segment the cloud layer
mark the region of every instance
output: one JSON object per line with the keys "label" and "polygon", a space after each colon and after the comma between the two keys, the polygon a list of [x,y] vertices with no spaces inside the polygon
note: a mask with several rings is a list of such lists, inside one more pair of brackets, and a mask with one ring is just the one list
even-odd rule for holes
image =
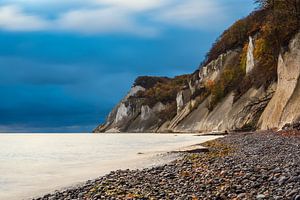
{"label": "cloud layer", "polygon": [[[173,0],[87,0],[84,6],[80,6],[83,1],[60,1],[14,0],[6,3],[2,3],[0,10],[0,29],[11,31],[62,31],[82,33],[87,34],[110,33],[125,33],[138,35],[151,36],[159,34],[162,27],[167,25],[183,27],[194,29],[210,29],[212,23],[217,24],[225,23],[227,10],[220,0],[211,1],[203,0],[184,0],[186,1]],[[61,9],[47,11],[48,15],[38,11],[46,8],[48,4]]]}
{"label": "cloud layer", "polygon": [[172,76],[193,72],[201,61],[213,42],[224,29],[237,19],[248,14],[253,8],[251,1],[233,0],[0,0],[0,9],[0,132],[85,132],[90,131],[101,122],[116,103],[125,95],[135,78],[142,75],[165,76]]}
{"label": "cloud layer", "polygon": [[38,16],[28,14],[24,13],[22,9],[21,8],[17,6],[13,6],[9,5],[10,6],[4,6],[0,7],[0,27],[5,30],[14,31],[30,31],[45,30],[49,28],[50,27],[50,23],[48,21],[44,20]]}

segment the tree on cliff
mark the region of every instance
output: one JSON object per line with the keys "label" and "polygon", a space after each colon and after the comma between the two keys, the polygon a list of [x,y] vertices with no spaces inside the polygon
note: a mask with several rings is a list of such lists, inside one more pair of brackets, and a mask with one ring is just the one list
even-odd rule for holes
{"label": "tree on cliff", "polygon": [[273,11],[273,15],[275,19],[278,19],[284,15],[290,18],[294,18],[297,22],[297,26],[298,25],[300,24],[300,0],[257,0],[253,1],[258,5],[259,9],[270,9]]}
{"label": "tree on cliff", "polygon": [[259,8],[268,8],[273,7],[274,3],[275,0],[255,0],[254,3],[259,5]]}

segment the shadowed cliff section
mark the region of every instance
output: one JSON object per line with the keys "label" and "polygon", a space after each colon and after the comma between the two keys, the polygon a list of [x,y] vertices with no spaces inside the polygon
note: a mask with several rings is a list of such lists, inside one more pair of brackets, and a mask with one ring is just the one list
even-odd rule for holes
{"label": "shadowed cliff section", "polygon": [[201,132],[235,130],[250,130],[276,128],[280,128],[287,123],[293,123],[300,119],[300,111],[297,103],[299,98],[300,56],[300,44],[298,4],[292,5],[290,1],[265,1],[269,4],[261,4],[261,8],[252,13],[247,17],[236,22],[218,38],[200,66],[194,73],[171,78],[161,77],[138,77],[127,96],[112,110],[107,119],[106,123],[96,128],[93,132]]}

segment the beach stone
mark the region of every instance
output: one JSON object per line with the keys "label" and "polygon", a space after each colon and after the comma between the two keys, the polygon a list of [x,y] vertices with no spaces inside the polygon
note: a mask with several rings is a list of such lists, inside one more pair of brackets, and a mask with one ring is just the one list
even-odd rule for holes
{"label": "beach stone", "polygon": [[288,178],[285,176],[281,176],[278,180],[278,184],[281,185],[285,183]]}
{"label": "beach stone", "polygon": [[[198,153],[180,153],[180,158],[169,164],[145,169],[135,170],[118,170],[107,175],[88,182],[84,185],[63,191],[58,191],[54,195],[46,195],[41,200],[48,200],[50,196],[54,196],[57,199],[165,199],[263,199],[296,199],[300,200],[299,192],[300,184],[299,180],[300,174],[300,136],[285,137],[275,133],[240,133],[230,135],[216,140],[216,147],[212,144],[209,149],[209,153],[204,152]],[[227,149],[232,149],[230,153],[226,153]]]}
{"label": "beach stone", "polygon": [[238,199],[242,199],[246,197],[246,194],[244,193],[242,193],[237,196]]}
{"label": "beach stone", "polygon": [[55,200],[57,198],[55,196],[52,196],[48,197],[48,200]]}
{"label": "beach stone", "polygon": [[300,200],[300,195],[296,195],[294,199],[295,200]]}
{"label": "beach stone", "polygon": [[262,199],[266,198],[266,196],[262,194],[258,194],[256,197],[256,199]]}
{"label": "beach stone", "polygon": [[295,189],[291,191],[286,195],[289,196],[293,196],[297,194],[299,190],[297,189]]}

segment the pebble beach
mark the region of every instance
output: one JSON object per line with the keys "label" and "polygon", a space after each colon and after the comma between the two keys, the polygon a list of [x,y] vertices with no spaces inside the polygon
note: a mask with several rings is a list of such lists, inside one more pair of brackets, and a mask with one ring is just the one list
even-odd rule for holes
{"label": "pebble beach", "polygon": [[187,199],[195,200],[210,199],[214,200],[239,199],[273,199],[275,200],[284,199],[300,200],[300,137],[297,133],[292,135],[270,132],[254,132],[252,133],[236,133],[202,144],[203,146],[207,147],[208,151],[193,153],[182,153],[180,158],[168,164],[151,168],[136,170],[124,170],[114,171],[104,176],[94,180],[87,181],[85,184],[62,191],[57,191],[39,198],[35,198],[35,200],[77,199],[89,200],[104,199],[116,200],[127,199],[145,200],[149,199]]}

